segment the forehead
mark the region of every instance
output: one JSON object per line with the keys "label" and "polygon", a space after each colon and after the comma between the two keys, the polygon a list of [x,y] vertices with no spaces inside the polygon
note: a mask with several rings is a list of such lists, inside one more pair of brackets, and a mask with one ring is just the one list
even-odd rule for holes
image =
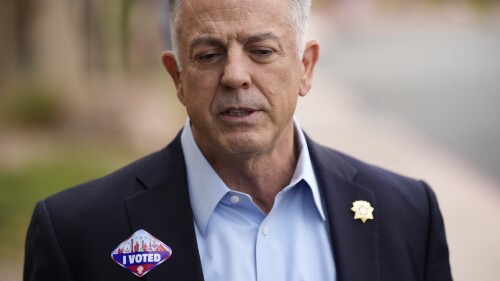
{"label": "forehead", "polygon": [[179,24],[178,28],[180,37],[189,37],[204,34],[216,34],[222,37],[233,34],[237,36],[241,33],[260,33],[264,31],[271,31],[276,28],[290,25],[289,14],[289,0],[183,0],[179,15]]}

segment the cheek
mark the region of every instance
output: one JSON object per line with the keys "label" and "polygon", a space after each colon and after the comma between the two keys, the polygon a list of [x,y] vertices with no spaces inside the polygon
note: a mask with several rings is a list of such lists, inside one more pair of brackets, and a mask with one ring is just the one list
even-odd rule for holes
{"label": "cheek", "polygon": [[267,90],[267,97],[274,106],[284,109],[291,105],[295,105],[300,89],[300,76],[296,68],[288,64],[286,65],[282,65],[261,71],[259,75],[262,87]]}
{"label": "cheek", "polygon": [[184,99],[188,113],[196,112],[199,114],[207,114],[209,111],[210,105],[217,91],[219,83],[218,84],[217,75],[213,75],[215,71],[212,72],[198,71],[186,73],[183,81],[184,95]]}

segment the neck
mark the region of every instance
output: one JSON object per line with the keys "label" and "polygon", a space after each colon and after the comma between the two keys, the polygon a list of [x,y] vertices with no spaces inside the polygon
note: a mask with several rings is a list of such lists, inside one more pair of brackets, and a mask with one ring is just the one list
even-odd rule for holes
{"label": "neck", "polygon": [[244,192],[250,195],[253,200],[266,215],[270,212],[274,204],[274,199],[279,192],[290,183],[296,167],[298,156],[298,151],[294,136],[293,125],[291,131],[286,135],[268,152],[255,155],[217,155],[217,157],[207,157],[208,160],[218,174],[227,186],[233,190]]}

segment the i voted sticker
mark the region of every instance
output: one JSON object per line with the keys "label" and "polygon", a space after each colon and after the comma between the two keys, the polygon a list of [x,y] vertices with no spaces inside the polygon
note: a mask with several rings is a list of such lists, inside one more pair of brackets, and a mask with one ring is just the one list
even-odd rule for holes
{"label": "i voted sticker", "polygon": [[119,245],[116,249],[112,251],[111,256],[112,259],[121,266],[127,269],[138,277],[142,277],[154,268],[168,259],[172,254],[171,248],[146,231],[142,229],[137,231]]}

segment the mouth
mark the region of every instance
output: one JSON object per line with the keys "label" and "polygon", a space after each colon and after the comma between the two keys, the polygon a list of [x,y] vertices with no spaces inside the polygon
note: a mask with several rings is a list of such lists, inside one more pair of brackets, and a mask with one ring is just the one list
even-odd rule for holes
{"label": "mouth", "polygon": [[250,109],[240,109],[230,108],[232,109],[228,109],[222,112],[221,115],[231,117],[243,117],[251,115],[258,110]]}

